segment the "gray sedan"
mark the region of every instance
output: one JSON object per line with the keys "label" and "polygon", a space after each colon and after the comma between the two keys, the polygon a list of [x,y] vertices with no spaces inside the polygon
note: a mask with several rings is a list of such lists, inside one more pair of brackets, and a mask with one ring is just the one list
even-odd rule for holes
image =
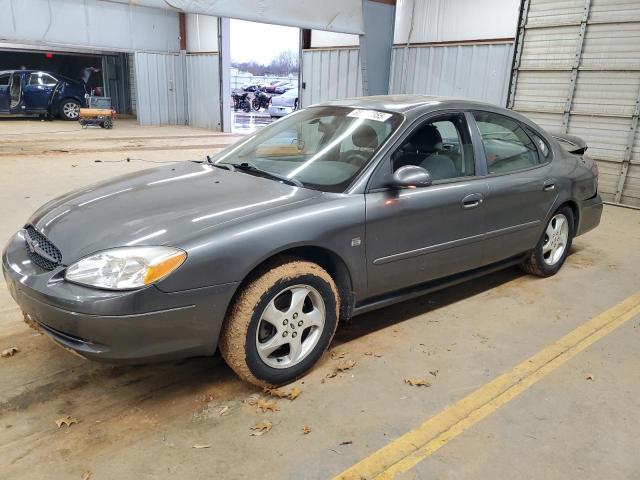
{"label": "gray sedan", "polygon": [[570,251],[572,239],[598,226],[602,210],[596,165],[585,155],[586,145],[578,138],[551,135],[520,114],[487,104],[425,96],[383,96],[329,102],[294,113],[221,152],[211,162],[187,162],[124,176],[59,197],[38,209],[10,241],[3,255],[3,270],[11,294],[23,310],[26,321],[66,347],[89,359],[130,362],[213,354],[218,347],[228,364],[244,379],[260,385],[280,385],[301,376],[316,363],[330,343],[340,320],[512,265],[520,265],[526,272],[544,277],[557,273]]}

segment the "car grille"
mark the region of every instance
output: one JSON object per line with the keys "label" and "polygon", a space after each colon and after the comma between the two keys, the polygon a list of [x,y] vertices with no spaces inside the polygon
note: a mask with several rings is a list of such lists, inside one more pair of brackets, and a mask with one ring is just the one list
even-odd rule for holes
{"label": "car grille", "polygon": [[62,255],[59,249],[44,236],[36,230],[33,226],[30,225],[25,228],[25,246],[30,259],[35,264],[41,268],[47,270],[52,270],[62,264]]}

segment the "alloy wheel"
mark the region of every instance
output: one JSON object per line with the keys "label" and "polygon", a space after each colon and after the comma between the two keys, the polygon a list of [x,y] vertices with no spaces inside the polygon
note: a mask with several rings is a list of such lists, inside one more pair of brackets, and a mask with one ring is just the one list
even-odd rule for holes
{"label": "alloy wheel", "polygon": [[548,265],[552,266],[562,259],[564,253],[566,248],[569,236],[569,226],[567,217],[564,214],[560,213],[553,216],[548,224],[546,229],[542,247],[542,253],[543,261]]}
{"label": "alloy wheel", "polygon": [[260,317],[255,339],[257,351],[261,359],[269,366],[275,368],[289,368],[299,363],[314,349],[321,337],[325,322],[325,303],[320,293],[314,288],[308,285],[295,285],[282,290],[272,298]]}
{"label": "alloy wheel", "polygon": [[78,118],[79,114],[79,110],[80,108],[78,104],[74,102],[68,102],[63,105],[63,112],[64,116],[70,119],[74,119]]}

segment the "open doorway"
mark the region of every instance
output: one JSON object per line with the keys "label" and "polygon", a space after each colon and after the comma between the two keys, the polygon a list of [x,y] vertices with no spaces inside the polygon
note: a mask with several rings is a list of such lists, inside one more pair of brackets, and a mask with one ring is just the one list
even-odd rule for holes
{"label": "open doorway", "polygon": [[232,119],[232,132],[237,133],[250,133],[295,110],[299,107],[298,91],[299,81],[300,30],[297,28],[230,19],[230,49],[231,65],[228,74],[230,79]]}

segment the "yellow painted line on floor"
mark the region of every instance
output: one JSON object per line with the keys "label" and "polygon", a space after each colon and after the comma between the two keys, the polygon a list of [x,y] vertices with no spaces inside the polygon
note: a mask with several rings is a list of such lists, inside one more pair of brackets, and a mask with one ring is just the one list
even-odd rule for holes
{"label": "yellow painted line on floor", "polygon": [[504,405],[576,355],[626,322],[640,314],[640,293],[637,293],[598,315],[513,368],[465,397],[335,477],[334,480],[391,479],[397,475],[407,471],[445,445],[451,440]]}

